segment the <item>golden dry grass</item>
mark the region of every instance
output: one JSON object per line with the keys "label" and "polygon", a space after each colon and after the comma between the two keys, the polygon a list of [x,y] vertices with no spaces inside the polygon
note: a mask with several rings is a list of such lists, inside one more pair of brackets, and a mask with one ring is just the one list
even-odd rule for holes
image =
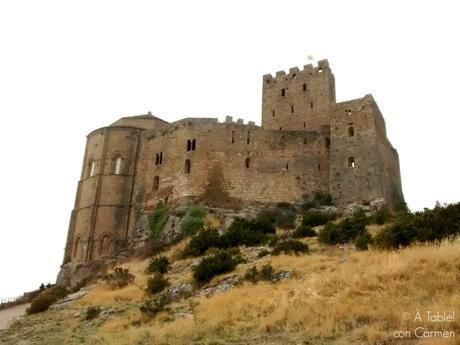
{"label": "golden dry grass", "polygon": [[[379,251],[357,252],[347,249],[306,256],[281,256],[263,259],[258,265],[270,261],[275,268],[293,270],[295,274],[293,279],[274,284],[269,283],[245,284],[226,293],[207,298],[196,298],[182,303],[185,308],[193,302],[194,318],[169,320],[167,314],[138,327],[131,326],[131,321],[140,315],[133,310],[128,319],[114,319],[101,328],[99,336],[107,343],[116,345],[137,343],[142,344],[191,344],[193,339],[198,339],[204,343],[219,339],[242,339],[256,334],[256,339],[275,334],[291,335],[296,339],[314,338],[327,339],[333,344],[388,342],[394,341],[394,330],[412,330],[416,327],[424,327],[430,330],[453,330],[459,336],[460,324],[458,318],[452,323],[404,320],[403,314],[408,313],[413,317],[417,311],[450,312],[460,310],[460,239],[452,242],[445,241],[438,245],[419,245],[396,252]],[[418,344],[460,344],[455,338],[443,339],[420,339]],[[145,263],[134,263],[132,267],[141,267]],[[167,255],[172,255],[177,249],[172,249]],[[122,294],[130,295],[129,290]],[[174,265],[184,264],[179,261]]]}

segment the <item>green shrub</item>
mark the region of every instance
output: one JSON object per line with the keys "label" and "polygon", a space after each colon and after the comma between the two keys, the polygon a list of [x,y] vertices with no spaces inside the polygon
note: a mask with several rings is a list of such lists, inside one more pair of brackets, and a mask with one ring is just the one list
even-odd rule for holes
{"label": "green shrub", "polygon": [[184,236],[188,236],[192,235],[196,233],[204,228],[204,223],[203,219],[206,214],[206,210],[199,206],[192,206],[188,208],[188,209],[185,215],[182,219],[181,224],[181,231]]}
{"label": "green shrub", "polygon": [[280,203],[276,208],[272,208],[263,210],[257,215],[255,221],[262,224],[269,224],[274,227],[282,228],[283,229],[287,229],[295,227],[296,213],[295,208],[291,205],[287,203]]}
{"label": "green shrub", "polygon": [[160,201],[156,206],[155,210],[154,211],[149,217],[149,224],[151,233],[151,237],[154,238],[161,234],[167,222],[169,217],[168,213],[168,209],[164,203]]}
{"label": "green shrub", "polygon": [[392,220],[393,216],[386,207],[382,207],[369,217],[369,221],[371,224],[375,224],[382,225]]}
{"label": "green shrub", "polygon": [[317,207],[322,206],[332,206],[333,204],[331,195],[328,193],[317,191],[314,195],[312,199],[310,200],[305,201],[303,205],[302,204],[303,209],[308,210],[308,209]]}
{"label": "green shrub", "polygon": [[261,249],[263,250],[260,250],[258,254],[258,258],[261,258],[266,256],[270,254],[270,251],[266,249]]}
{"label": "green shrub", "polygon": [[382,229],[375,237],[375,245],[380,248],[391,249],[407,246],[415,242],[432,242],[460,235],[460,203],[442,205],[438,204],[432,209],[427,209],[413,213],[407,210],[402,209],[398,211],[393,222]]}
{"label": "green shrub", "polygon": [[270,247],[274,247],[277,244],[280,239],[279,238],[276,234],[268,234],[267,237],[267,242]]}
{"label": "green shrub", "polygon": [[247,270],[244,276],[244,279],[249,281],[255,284],[258,282],[259,278],[259,273],[256,267],[257,266],[253,266]]}
{"label": "green shrub", "polygon": [[271,224],[260,221],[247,220],[240,218],[236,218],[225,233],[220,238],[220,246],[223,248],[235,247],[240,245],[253,246],[261,244],[267,241],[267,234],[275,234],[275,228]]}
{"label": "green shrub", "polygon": [[206,209],[203,208],[199,206],[192,206],[187,210],[187,214],[193,217],[198,218],[204,218],[204,217],[207,213]]}
{"label": "green shrub", "polygon": [[271,265],[272,264],[265,264],[259,272],[256,267],[257,266],[253,266],[247,270],[244,276],[244,279],[249,281],[255,284],[259,281],[261,280],[266,281],[273,281],[275,277],[276,276],[275,271]]}
{"label": "green shrub", "polygon": [[350,241],[354,241],[358,235],[365,233],[365,228],[368,222],[368,219],[365,214],[362,210],[359,210],[354,213],[352,217],[346,218],[341,221],[337,224],[333,224],[332,222],[327,223],[325,227],[321,229],[318,235],[319,241],[326,244],[341,244],[346,243]]}
{"label": "green shrub", "polygon": [[214,229],[208,229],[210,230],[203,229],[199,233],[192,237],[190,241],[184,249],[182,253],[182,257],[193,257],[200,256],[206,253],[208,249],[213,247],[218,248],[220,247],[220,237],[218,232]]}
{"label": "green shrub", "polygon": [[146,271],[147,273],[151,273],[158,272],[162,274],[166,273],[168,271],[170,263],[168,258],[163,256],[159,256],[154,258],[150,261]]}
{"label": "green shrub", "polygon": [[304,212],[303,216],[302,225],[314,227],[315,226],[323,225],[336,218],[335,214],[328,213],[314,210],[309,210],[305,212]]}
{"label": "green shrub", "polygon": [[88,307],[86,311],[85,320],[92,320],[96,318],[100,313],[101,312],[101,308],[99,307]]}
{"label": "green shrub", "polygon": [[313,237],[317,235],[317,233],[313,230],[311,226],[305,225],[301,225],[293,232],[292,237],[295,238]]}
{"label": "green shrub", "polygon": [[259,275],[260,279],[260,280],[271,281],[273,280],[275,273],[275,272],[271,264],[265,264],[260,271]]}
{"label": "green shrub", "polygon": [[368,245],[372,243],[372,237],[370,233],[366,231],[363,233],[358,235],[355,240],[355,246],[357,250],[363,251],[368,250]]}
{"label": "green shrub", "polygon": [[47,289],[39,294],[32,302],[30,307],[26,310],[28,314],[32,314],[41,312],[45,311],[55,302],[59,299],[64,298],[68,293],[67,289],[61,286],[54,286],[54,287]]}
{"label": "green shrub", "polygon": [[308,251],[308,245],[300,241],[296,240],[285,240],[287,241],[282,241],[277,243],[273,250],[272,255],[278,255],[282,252],[286,253],[284,254],[289,254],[293,253],[297,254],[302,253],[307,253]]}
{"label": "green shrub", "polygon": [[170,294],[160,294],[158,295],[152,299],[145,301],[139,308],[142,314],[147,317],[150,318],[154,317],[156,315],[160,312],[165,310],[167,306],[171,303],[171,299],[169,295]]}
{"label": "green shrub", "polygon": [[186,215],[185,215],[181,222],[181,229],[182,233],[186,236],[192,235],[196,233],[204,228],[204,223],[202,218],[194,217],[189,214],[188,214]]}
{"label": "green shrub", "polygon": [[237,265],[241,262],[239,258],[235,257],[233,252],[226,250],[221,250],[214,255],[204,258],[197,266],[193,268],[193,276],[197,283],[201,285],[208,282],[215,276],[232,271]]}
{"label": "green shrub", "polygon": [[106,275],[104,279],[110,285],[114,288],[121,288],[126,286],[134,281],[134,275],[130,273],[128,269],[124,269],[120,267],[116,267],[115,269],[114,267],[113,273]]}
{"label": "green shrub", "polygon": [[146,291],[147,293],[152,295],[160,292],[164,290],[169,284],[168,280],[164,278],[164,277],[161,273],[157,272],[154,275],[148,279],[147,284]]}

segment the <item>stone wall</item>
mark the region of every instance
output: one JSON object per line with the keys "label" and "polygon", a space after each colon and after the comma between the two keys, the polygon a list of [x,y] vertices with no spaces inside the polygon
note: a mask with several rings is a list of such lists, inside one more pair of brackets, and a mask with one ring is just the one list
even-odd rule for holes
{"label": "stone wall", "polygon": [[327,61],[323,60],[315,67],[308,65],[301,70],[292,67],[287,74],[283,71],[263,77],[262,127],[229,118],[222,124],[213,118],[186,118],[170,124],[149,114],[122,118],[107,127],[91,132],[88,136],[81,176],[78,186],[74,209],[71,215],[64,261],[91,261],[114,256],[127,248],[127,240],[141,216],[152,211],[159,200],[175,205],[200,203],[213,207],[240,209],[253,205],[299,201],[306,195],[312,196],[317,191],[329,192],[337,206],[342,207],[354,203],[369,203],[375,200],[382,200],[393,210],[403,201],[398,155],[387,138],[384,120],[373,97],[368,95],[360,99],[336,103],[334,77]]}

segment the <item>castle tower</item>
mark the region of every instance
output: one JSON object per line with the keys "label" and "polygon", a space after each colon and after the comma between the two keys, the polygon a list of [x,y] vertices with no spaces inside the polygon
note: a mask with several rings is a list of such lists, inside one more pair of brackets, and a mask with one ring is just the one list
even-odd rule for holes
{"label": "castle tower", "polygon": [[401,184],[398,153],[392,146],[387,137],[386,132],[385,122],[376,103],[371,95],[367,95],[363,98],[345,102],[337,103],[332,110],[330,136],[330,192],[336,204],[345,205],[351,203],[366,203],[379,198],[383,198],[390,209],[396,209],[404,201]]}
{"label": "castle tower", "polygon": [[330,68],[327,60],[321,60],[315,68],[311,65],[305,65],[302,71],[297,68],[290,68],[288,75],[283,71],[277,72],[275,77],[269,74],[263,76],[262,113],[262,128],[270,130],[320,130],[322,126],[328,126],[330,122],[330,110],[335,102],[335,87],[334,76]]}
{"label": "castle tower", "polygon": [[64,263],[71,261],[90,261],[118,254],[125,244],[128,228],[135,168],[139,147],[139,135],[142,130],[160,127],[167,123],[150,115],[143,115],[134,117],[123,118],[111,125],[94,131],[88,135],[80,180],[78,186],[74,210],[72,211],[64,257]]}

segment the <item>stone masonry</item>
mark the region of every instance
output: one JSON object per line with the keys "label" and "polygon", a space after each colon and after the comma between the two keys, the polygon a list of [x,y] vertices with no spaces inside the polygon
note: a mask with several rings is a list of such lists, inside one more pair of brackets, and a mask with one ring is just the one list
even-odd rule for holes
{"label": "stone masonry", "polygon": [[127,239],[138,219],[153,209],[159,200],[173,205],[199,203],[215,207],[238,209],[255,204],[266,204],[282,202],[296,202],[319,191],[330,193],[337,207],[353,203],[366,203],[381,197],[390,209],[394,209],[403,201],[398,154],[386,137],[385,122],[372,95],[345,102],[336,103],[334,78],[327,60],[322,60],[316,68],[308,64],[301,70],[296,68],[263,77],[262,125],[258,126],[228,117],[223,124],[214,118],[188,118],[169,123],[150,114],[123,118],[106,127],[95,130],[88,135],[80,180],[70,222],[65,252],[64,262],[87,262],[115,256],[126,249]]}

